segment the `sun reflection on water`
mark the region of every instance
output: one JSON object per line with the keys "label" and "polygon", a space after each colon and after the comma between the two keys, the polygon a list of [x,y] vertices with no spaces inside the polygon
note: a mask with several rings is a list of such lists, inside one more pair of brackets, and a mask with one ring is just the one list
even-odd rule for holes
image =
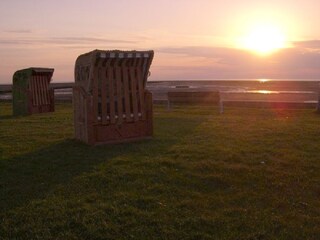
{"label": "sun reflection on water", "polygon": [[257,93],[264,94],[269,94],[274,93],[274,91],[264,90],[258,90]]}
{"label": "sun reflection on water", "polygon": [[269,79],[259,79],[257,80],[261,83],[264,83],[269,81]]}
{"label": "sun reflection on water", "polygon": [[250,90],[252,91],[248,91],[246,92],[251,93],[266,94],[277,94],[281,93],[277,91],[263,90]]}

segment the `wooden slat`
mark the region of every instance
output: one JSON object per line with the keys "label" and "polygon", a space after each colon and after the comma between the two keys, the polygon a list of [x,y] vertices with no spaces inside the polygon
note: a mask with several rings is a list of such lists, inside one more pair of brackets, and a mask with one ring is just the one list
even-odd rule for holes
{"label": "wooden slat", "polygon": [[97,69],[97,78],[96,78],[98,82],[98,102],[97,100],[98,108],[98,117],[97,117],[99,122],[103,121],[102,120],[102,108],[101,103],[102,105],[101,98],[101,90],[102,86],[100,85],[102,85],[101,76],[101,72],[100,61],[96,67]]}
{"label": "wooden slat", "polygon": [[37,100],[36,85],[36,76],[32,76],[32,81],[31,79],[32,83],[32,87],[31,90],[33,94],[33,105],[36,106],[37,104]]}
{"label": "wooden slat", "polygon": [[35,106],[38,106],[40,101],[39,98],[38,83],[38,76],[36,76],[38,75],[34,76],[34,88],[35,94],[36,98],[35,96],[36,101],[35,102]]}
{"label": "wooden slat", "polygon": [[98,87],[98,69],[96,66],[94,69],[93,78],[91,79],[93,99],[93,122],[96,123],[98,122],[98,103],[99,95],[98,97],[99,92]]}
{"label": "wooden slat", "polygon": [[32,83],[32,87],[31,90],[33,94],[33,105],[35,106],[37,105],[37,101],[36,86],[36,76],[32,76],[32,81],[31,79]]}
{"label": "wooden slat", "polygon": [[42,91],[42,94],[41,92],[42,96],[42,100],[44,105],[48,104],[47,103],[46,98],[46,91],[47,93],[46,89],[46,85],[45,83],[46,79],[45,76],[41,76],[41,83],[42,89],[41,87]]}
{"label": "wooden slat", "polygon": [[133,117],[135,122],[138,121],[138,108],[137,99],[136,82],[135,65],[136,61],[135,60],[133,66],[130,67],[130,71],[131,89],[132,102],[133,108]]}
{"label": "wooden slat", "polygon": [[40,83],[41,89],[41,93],[42,105],[46,105],[47,104],[46,101],[46,96],[45,85],[44,80],[45,82],[45,76],[41,75],[40,78],[41,76],[41,85]]}
{"label": "wooden slat", "polygon": [[110,123],[110,77],[108,72],[108,68],[109,68],[111,63],[111,59],[109,58],[108,57],[106,61],[103,61],[103,65],[104,71],[106,75],[106,108],[107,122]]}
{"label": "wooden slat", "polygon": [[142,66],[142,70],[143,86],[145,89],[147,80],[149,74],[150,58],[150,54],[148,58],[144,58],[143,64]]}
{"label": "wooden slat", "polygon": [[38,79],[37,87],[38,91],[39,102],[39,106],[42,106],[43,105],[42,92],[42,77],[41,75],[37,75]]}
{"label": "wooden slat", "polygon": [[41,79],[41,91],[42,105],[47,105],[46,96],[47,94],[45,81],[46,81],[45,75],[44,77],[42,74]]}
{"label": "wooden slat", "polygon": [[30,93],[32,97],[32,102],[31,100],[32,105],[35,105],[35,94],[33,84],[34,86],[33,81],[33,75],[29,81],[29,93]]}
{"label": "wooden slat", "polygon": [[129,75],[128,70],[129,70],[127,66],[126,67],[127,61],[127,60],[123,62],[122,66],[123,82],[124,94],[125,110],[126,118],[126,122],[130,122],[131,118],[130,98],[129,85]]}
{"label": "wooden slat", "polygon": [[107,70],[108,74],[109,88],[109,93],[110,111],[110,123],[113,124],[116,122],[115,119],[115,107],[114,90],[114,77],[113,68],[110,66],[108,66]]}
{"label": "wooden slat", "polygon": [[146,120],[145,107],[144,91],[143,84],[143,80],[144,80],[142,76],[143,67],[144,59],[141,59],[138,65],[137,69],[137,73],[138,89],[139,100],[140,110],[142,120]]}
{"label": "wooden slat", "polygon": [[123,121],[123,110],[122,89],[122,74],[121,67],[117,66],[116,67],[116,76],[117,94],[117,108],[118,122],[120,125]]}
{"label": "wooden slat", "polygon": [[102,124],[107,124],[108,120],[107,119],[108,112],[107,105],[107,82],[106,69],[107,68],[103,67],[101,69],[100,75],[101,73],[101,105],[102,117],[101,115],[102,120]]}
{"label": "wooden slat", "polygon": [[[48,104],[51,104],[50,93],[50,84],[51,78],[49,75],[47,78],[46,86],[46,90],[47,94]],[[54,104],[53,102],[52,104]]]}
{"label": "wooden slat", "polygon": [[40,80],[41,80],[39,75],[37,73],[36,77],[37,81],[36,79],[36,91],[38,100],[37,105],[37,106],[41,106],[42,104],[41,97],[40,84]]}
{"label": "wooden slat", "polygon": [[49,88],[50,80],[50,76],[47,76],[45,80],[45,87],[46,99],[46,103],[49,104],[50,104],[50,99]]}
{"label": "wooden slat", "polygon": [[146,84],[149,73],[149,69],[151,64],[152,58],[152,54],[150,51],[148,54],[148,57],[144,57],[144,61],[142,66],[143,72],[142,71],[143,85],[145,89],[146,85]]}
{"label": "wooden slat", "polygon": [[106,66],[109,60],[108,58],[103,58],[105,59],[100,59],[100,64],[101,70],[100,68],[101,84],[101,111],[102,124],[104,125],[108,124],[108,114],[109,116],[108,106],[107,101],[108,103],[108,91],[107,93],[108,84]]}
{"label": "wooden slat", "polygon": [[37,85],[38,97],[39,101],[38,105],[40,106],[43,105],[42,99],[42,95],[41,82],[41,76],[39,75],[37,75]]}
{"label": "wooden slat", "polygon": [[36,75],[36,80],[37,78],[36,83],[36,88],[37,96],[38,100],[37,105],[40,106],[42,105],[41,93],[40,84],[41,80],[39,75]]}

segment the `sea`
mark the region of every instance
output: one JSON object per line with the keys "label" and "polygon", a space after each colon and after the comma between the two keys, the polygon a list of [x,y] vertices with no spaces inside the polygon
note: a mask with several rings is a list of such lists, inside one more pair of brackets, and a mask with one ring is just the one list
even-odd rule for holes
{"label": "sea", "polygon": [[[177,91],[186,91],[190,92],[197,91],[219,91],[222,99],[226,101],[230,100],[243,101],[276,101],[309,102],[317,102],[319,98],[320,88],[320,80],[292,79],[240,79],[234,80],[230,79],[218,80],[184,80],[148,81],[146,88],[152,92],[154,101],[167,101],[167,96],[168,92]],[[55,89],[55,98],[62,100],[71,100],[72,96],[72,83],[53,83],[52,85]],[[12,96],[10,91],[11,87],[10,85],[0,85],[0,100],[11,100]]]}

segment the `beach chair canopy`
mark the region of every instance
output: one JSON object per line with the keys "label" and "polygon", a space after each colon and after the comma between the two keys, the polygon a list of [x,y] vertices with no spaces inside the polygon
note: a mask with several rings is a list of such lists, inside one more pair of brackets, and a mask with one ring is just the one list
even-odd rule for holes
{"label": "beach chair canopy", "polygon": [[116,50],[110,51],[98,50],[94,50],[94,51],[81,55],[77,58],[75,68],[75,81],[77,85],[81,85],[84,89],[88,91],[92,91],[95,79],[99,79],[101,83],[103,76],[94,76],[95,73],[99,74],[102,69],[108,70],[115,69],[123,69],[123,71],[118,72],[114,72],[114,75],[109,75],[106,71],[107,77],[112,78],[112,77],[119,78],[120,74],[122,78],[126,77],[130,77],[135,78],[130,74],[134,73],[132,72],[125,73],[125,68],[129,71],[135,70],[135,74],[142,74],[134,77],[139,77],[139,79],[142,79],[142,83],[143,89],[146,85],[150,66],[152,62],[154,53],[153,51],[124,51]]}

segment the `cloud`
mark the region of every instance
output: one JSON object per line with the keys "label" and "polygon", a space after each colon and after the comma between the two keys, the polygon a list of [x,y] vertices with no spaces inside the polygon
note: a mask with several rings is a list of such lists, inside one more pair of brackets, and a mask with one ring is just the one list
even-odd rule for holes
{"label": "cloud", "polygon": [[[320,40],[312,40],[308,41],[297,41],[293,43],[293,47],[280,50],[273,54],[263,57],[242,49],[229,48],[225,47],[197,46],[165,47],[155,48],[155,54],[154,61],[152,65],[152,79],[156,80],[175,79],[238,79],[261,78],[302,79],[320,79]],[[61,37],[39,38],[31,36],[27,36],[11,38],[2,36],[0,39],[0,47],[2,56],[6,56],[7,63],[13,65],[18,64],[22,65],[28,58],[28,63],[37,64],[45,58],[50,64],[54,64],[61,57],[64,61],[68,63],[71,70],[73,67],[73,59],[79,53],[88,51],[98,48],[104,49],[111,48],[125,49],[133,47],[137,49],[143,45],[140,40],[136,38],[130,39],[119,39],[88,37],[75,36],[67,37]],[[42,52],[50,52],[50,54],[41,55]],[[52,47],[58,47],[52,51]]]}
{"label": "cloud", "polygon": [[293,42],[293,44],[294,46],[299,48],[314,49],[320,49],[320,40],[309,40],[307,41],[299,41]]}
{"label": "cloud", "polygon": [[131,40],[113,39],[99,38],[87,37],[62,37],[40,38],[14,38],[14,39],[6,37],[7,38],[0,38],[0,46],[3,45],[15,45],[19,46],[24,45],[38,45],[36,46],[43,45],[49,45],[72,46],[76,47],[80,45],[84,47],[88,46],[89,47],[93,45],[100,44],[129,44],[127,45],[139,43],[138,42],[138,41]]}
{"label": "cloud", "polygon": [[159,52],[184,55],[195,57],[217,58],[222,58],[226,56],[244,56],[248,54],[245,51],[232,48],[213,47],[193,46],[187,46],[183,47],[175,48],[169,47],[161,48],[157,49]]}
{"label": "cloud", "polygon": [[45,41],[50,43],[63,44],[70,44],[89,43],[87,44],[96,43],[119,43],[124,44],[122,43],[129,44],[133,44],[137,43],[137,41],[129,40],[110,39],[101,38],[85,37],[84,37],[53,37],[55,38],[46,39]]}
{"label": "cloud", "polygon": [[32,30],[26,29],[17,29],[15,30],[5,30],[2,32],[9,33],[15,33],[19,34],[32,33]]}
{"label": "cloud", "polygon": [[[200,73],[199,77],[203,76],[213,78],[293,78],[316,79],[320,79],[320,52],[316,51],[311,51],[306,49],[311,47],[315,48],[320,41],[306,41],[292,48],[283,49],[271,55],[262,57],[241,49],[210,47],[201,47],[197,46],[172,48],[168,47],[164,48],[159,48],[158,51],[161,54],[171,54],[173,59],[174,57],[177,63],[181,62],[186,59],[202,59],[202,66],[194,65],[185,66],[185,70],[190,76],[190,68],[195,72]],[[166,67],[168,67],[168,71],[172,71],[172,66],[162,66],[162,71],[166,71]],[[183,72],[180,68],[178,72]]]}

